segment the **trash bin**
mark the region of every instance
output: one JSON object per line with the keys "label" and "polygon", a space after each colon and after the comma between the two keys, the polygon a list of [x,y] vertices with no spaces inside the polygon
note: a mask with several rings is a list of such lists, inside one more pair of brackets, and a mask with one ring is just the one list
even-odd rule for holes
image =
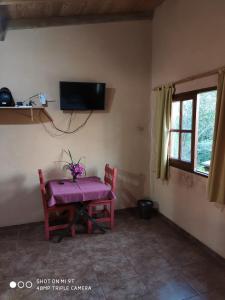
{"label": "trash bin", "polygon": [[142,200],[138,200],[138,206],[139,214],[140,218],[147,219],[149,219],[151,217],[153,208],[153,201],[152,201],[148,199],[140,199]]}

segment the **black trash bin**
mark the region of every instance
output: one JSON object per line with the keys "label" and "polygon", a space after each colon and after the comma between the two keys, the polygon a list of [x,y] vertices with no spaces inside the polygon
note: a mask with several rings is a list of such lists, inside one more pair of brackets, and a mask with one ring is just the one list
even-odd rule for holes
{"label": "black trash bin", "polygon": [[140,218],[147,219],[151,218],[152,213],[153,209],[153,201],[146,199],[140,199],[142,200],[138,200],[138,204],[139,214]]}

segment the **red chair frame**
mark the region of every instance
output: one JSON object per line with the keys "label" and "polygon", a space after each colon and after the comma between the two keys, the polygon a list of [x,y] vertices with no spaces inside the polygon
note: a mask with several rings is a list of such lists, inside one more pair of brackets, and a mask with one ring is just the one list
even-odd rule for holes
{"label": "red chair frame", "polygon": [[[47,200],[48,202],[48,197],[46,189],[45,184],[43,173],[41,169],[38,169],[39,178],[40,184],[40,188],[42,197],[42,201],[44,212],[45,239],[48,240],[50,239],[50,234],[52,231],[64,229],[68,228],[69,224],[69,223],[73,221],[75,216],[75,210],[74,206],[67,204],[69,205],[62,205],[58,206],[48,207]],[[50,223],[50,218],[53,213],[65,213],[63,212],[67,212],[68,216],[68,223],[61,224],[59,225],[55,225],[51,226]],[[70,230],[71,232],[72,237],[75,237],[75,225],[72,225]]]}
{"label": "red chair frame", "polygon": [[[113,229],[114,225],[114,217],[115,203],[115,199],[104,199],[102,200],[97,200],[91,201],[87,204],[88,212],[89,216],[90,216],[95,219],[96,222],[103,223],[110,223],[110,228]],[[115,168],[111,168],[108,163],[105,166],[105,171],[104,182],[105,184],[109,184],[111,186],[111,190],[114,194],[115,192],[116,187],[117,169]],[[93,223],[90,221],[87,222],[88,226],[88,233],[92,233],[93,231]],[[98,205],[103,205],[103,209],[99,210],[97,210]],[[99,217],[99,219],[97,216],[99,213],[103,214],[103,217]]]}

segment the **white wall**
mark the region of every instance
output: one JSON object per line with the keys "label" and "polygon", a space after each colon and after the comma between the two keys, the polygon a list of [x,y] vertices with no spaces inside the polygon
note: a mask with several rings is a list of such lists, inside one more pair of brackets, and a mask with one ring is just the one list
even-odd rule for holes
{"label": "white wall", "polygon": [[[156,11],[153,22],[153,45],[152,68],[152,87],[177,80],[225,65],[225,42],[224,38],[225,30],[225,20],[224,16],[225,8],[225,2],[222,0],[210,1],[212,0],[166,0]],[[151,193],[153,198],[159,202],[160,211],[166,216],[225,258],[225,236],[224,232],[225,224],[225,210],[208,201],[207,196],[207,179],[199,176],[171,168],[171,177],[168,183],[163,183],[159,180],[155,180],[154,154],[154,150],[152,146],[151,168]],[[215,76],[204,80],[189,83],[178,87],[178,92],[213,85],[216,81]],[[154,96],[152,93],[151,110],[154,113]],[[152,126],[152,145],[154,144],[154,129]]]}
{"label": "white wall", "polygon": [[[39,91],[47,92],[50,99],[55,99],[57,103],[50,103],[48,109],[57,126],[65,128],[68,115],[59,110],[59,80],[78,81],[93,81],[106,82],[109,89],[107,93],[108,111],[101,113],[94,113],[86,126],[76,134],[57,137],[50,137],[40,124],[12,124],[18,122],[15,114],[8,115],[8,124],[0,125],[0,167],[0,226],[10,225],[43,220],[42,208],[38,186],[37,168],[42,167],[48,178],[65,175],[56,162],[61,159],[62,148],[69,149],[77,159],[84,155],[88,174],[102,175],[105,163],[108,162],[119,168],[117,208],[135,205],[137,198],[141,197],[147,191],[149,151],[148,137],[151,45],[151,23],[147,21],[141,21],[64,27],[27,30],[9,31],[4,42],[0,43],[0,86],[6,86],[11,89],[15,100],[26,99]],[[87,114],[77,114],[71,127],[75,128],[86,118]],[[6,115],[1,112],[0,120]],[[45,125],[52,131],[50,124]]]}

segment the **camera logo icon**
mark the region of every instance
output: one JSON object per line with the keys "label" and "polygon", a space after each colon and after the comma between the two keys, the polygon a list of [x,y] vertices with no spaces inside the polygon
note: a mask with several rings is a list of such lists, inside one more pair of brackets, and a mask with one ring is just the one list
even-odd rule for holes
{"label": "camera logo icon", "polygon": [[24,288],[28,288],[28,289],[32,288],[33,285],[31,281],[25,281],[27,282],[22,281],[14,282],[16,281],[11,281],[9,284],[10,288],[14,288],[13,289],[17,287],[21,289]]}

